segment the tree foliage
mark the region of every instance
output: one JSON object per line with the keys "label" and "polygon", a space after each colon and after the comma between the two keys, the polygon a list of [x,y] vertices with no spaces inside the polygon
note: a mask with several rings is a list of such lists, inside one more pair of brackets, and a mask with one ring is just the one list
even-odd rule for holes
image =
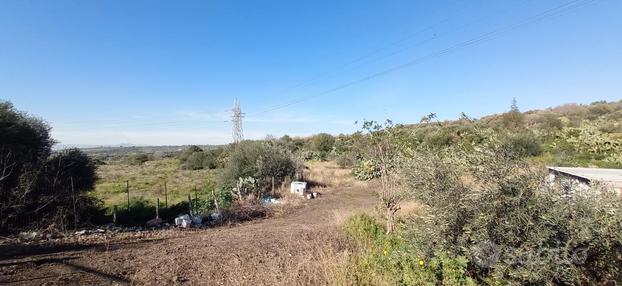
{"label": "tree foliage", "polygon": [[255,141],[244,141],[235,145],[224,170],[222,180],[224,184],[232,187],[237,185],[240,179],[253,178],[254,182],[253,184],[258,189],[257,193],[261,196],[271,188],[272,178],[275,178],[275,183],[279,184],[287,177],[293,178],[297,170],[297,165],[293,160],[291,155],[281,148],[277,147],[265,142]]}
{"label": "tree foliage", "polygon": [[[403,140],[404,136],[401,132],[402,125],[394,125],[392,121],[388,120],[384,123],[380,124],[374,121],[367,121],[362,124],[370,143],[369,149],[367,155],[369,161],[363,161],[365,168],[370,170],[369,174],[379,179],[380,183],[380,187],[377,191],[386,220],[387,224],[386,231],[390,234],[394,229],[394,218],[395,214],[400,208],[400,202],[408,196],[407,190],[401,187],[399,183],[399,179],[395,174],[403,156],[403,152],[408,152],[408,149]],[[354,170],[355,175],[359,172],[359,176],[362,174],[358,171]]]}
{"label": "tree foliage", "polygon": [[63,151],[50,157],[52,146],[54,142],[49,133],[50,127],[40,119],[35,118],[17,110],[8,102],[1,102],[0,108],[0,175],[0,232],[7,232],[25,228],[44,225],[62,227],[85,221],[88,217],[86,210],[96,206],[96,202],[86,197],[85,192],[93,188],[95,180],[95,166],[89,157],[80,151],[75,149]]}
{"label": "tree foliage", "polygon": [[313,150],[326,153],[331,152],[335,143],[335,139],[332,135],[325,133],[321,133],[319,134],[318,134],[313,137],[311,142]]}
{"label": "tree foliage", "polygon": [[225,154],[224,148],[218,148],[205,151],[197,146],[191,146],[179,155],[180,163],[180,168],[188,170],[213,169],[224,167],[224,161],[223,157]]}
{"label": "tree foliage", "polygon": [[557,190],[543,183],[544,174],[538,169],[530,166],[511,150],[493,139],[476,152],[465,152],[455,149],[440,153],[418,153],[404,169],[404,173],[417,199],[426,204],[425,214],[406,223],[407,236],[429,256],[438,250],[465,256],[470,261],[469,268],[470,275],[482,283],[546,285],[559,284],[601,284],[621,279],[619,266],[622,262],[622,202],[617,195],[606,190],[596,189],[588,195],[578,195],[572,198],[563,197]]}
{"label": "tree foliage", "polygon": [[89,212],[96,211],[97,202],[86,194],[93,189],[97,179],[96,172],[96,167],[93,161],[83,152],[77,149],[68,149],[55,154],[48,160],[45,170],[40,180],[39,190],[33,197],[32,206],[28,209],[35,209],[35,214],[41,219],[61,225],[70,225],[75,227],[77,223],[88,221],[89,217],[97,214]]}
{"label": "tree foliage", "polygon": [[[30,187],[30,183],[34,181],[39,171],[39,167],[44,164],[51,152],[51,148],[54,142],[49,133],[51,129],[46,123],[39,119],[30,116],[22,112],[15,110],[12,104],[8,102],[0,102],[0,150],[0,192],[4,194],[11,192],[25,193],[29,191]],[[17,199],[21,195],[15,194]]]}
{"label": "tree foliage", "polygon": [[523,113],[521,113],[518,107],[518,105],[515,98],[513,98],[512,104],[509,111],[502,115],[502,120],[504,127],[508,128],[512,128],[514,129],[523,127],[525,117]]}

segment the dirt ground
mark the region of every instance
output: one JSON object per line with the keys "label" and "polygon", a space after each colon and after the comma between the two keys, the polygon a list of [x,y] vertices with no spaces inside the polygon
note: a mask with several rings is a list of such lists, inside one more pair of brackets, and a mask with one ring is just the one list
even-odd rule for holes
{"label": "dirt ground", "polygon": [[101,238],[72,244],[49,246],[0,246],[0,284],[15,285],[122,285],[126,284],[155,285],[185,284],[190,285],[318,285],[327,284],[329,270],[323,260],[335,260],[333,256],[347,251],[346,244],[339,226],[350,213],[362,210],[372,210],[377,202],[370,189],[357,183],[321,188],[322,195],[319,199],[302,201],[284,213],[268,218],[231,226],[199,230],[183,230],[179,229],[134,233],[105,235]]}

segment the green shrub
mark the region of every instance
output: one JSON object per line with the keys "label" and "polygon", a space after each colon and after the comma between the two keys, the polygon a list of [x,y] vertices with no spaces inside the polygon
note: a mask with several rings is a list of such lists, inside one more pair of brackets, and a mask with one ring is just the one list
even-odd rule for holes
{"label": "green shrub", "polygon": [[34,193],[30,191],[31,186],[37,182],[38,172],[45,164],[51,152],[51,148],[54,142],[50,135],[50,127],[45,122],[15,109],[11,103],[0,101],[0,159],[0,169],[3,173],[0,183],[0,226],[0,233],[4,233],[24,223],[28,223],[30,219],[25,217],[23,221],[17,220],[29,211],[24,205],[32,202]]}
{"label": "green shrub", "polygon": [[58,152],[50,157],[39,180],[34,204],[27,206],[32,210],[37,210],[33,213],[38,223],[48,224],[55,223],[58,225],[77,227],[76,223],[81,224],[88,223],[90,215],[86,211],[99,207],[99,202],[92,198],[88,197],[87,193],[93,189],[97,179],[96,172],[96,167],[93,161],[83,151],[76,149],[69,149]]}
{"label": "green shrub", "polygon": [[203,162],[205,158],[205,153],[203,152],[194,152],[185,157],[185,160],[181,161],[180,161],[182,170],[183,169],[190,170],[196,170],[203,169]]}
{"label": "green shrub", "polygon": [[210,214],[215,211],[225,209],[229,207],[231,203],[232,199],[231,192],[229,189],[222,188],[218,189],[215,184],[211,182],[207,182],[205,186],[196,193],[192,197],[193,210],[195,214],[206,216]]}
{"label": "green shrub", "polygon": [[528,132],[522,132],[516,134],[510,135],[505,138],[503,144],[505,149],[517,155],[522,157],[533,156],[539,156],[542,152],[542,146],[540,142],[536,136],[532,133]]}
{"label": "green shrub", "polygon": [[354,154],[348,153],[344,153],[339,155],[338,155],[335,161],[338,166],[342,168],[350,168],[355,166],[356,160],[353,155]]}
{"label": "green shrub", "polygon": [[525,119],[525,114],[521,113],[519,109],[517,104],[516,99],[513,99],[512,104],[509,111],[501,115],[501,119],[503,126],[503,127],[508,128],[516,129],[517,128],[523,127]]}
{"label": "green shrub", "polygon": [[538,121],[538,128],[543,132],[548,135],[549,134],[554,134],[563,128],[563,123],[561,119],[557,116],[551,113],[546,113],[542,115],[541,115]]}
{"label": "green shrub", "polygon": [[426,214],[406,223],[408,241],[431,251],[452,253],[466,257],[471,262],[468,266],[469,275],[480,282],[511,284],[547,285],[560,284],[572,285],[587,284],[602,284],[622,279],[619,267],[622,263],[622,203],[617,195],[597,189],[585,194],[576,194],[572,197],[562,197],[558,191],[542,184],[545,174],[508,155],[510,152],[493,144],[474,153],[450,152],[446,154],[419,154],[405,170],[407,179],[417,198],[427,206]]}
{"label": "green shrub", "polygon": [[468,261],[463,257],[452,257],[445,253],[438,253],[430,258],[426,258],[421,255],[418,249],[396,234],[386,234],[385,229],[370,216],[365,214],[359,214],[349,218],[344,227],[346,233],[354,243],[356,249],[345,266],[346,279],[356,285],[474,285],[473,281],[467,275]]}
{"label": "green shrub", "polygon": [[209,169],[213,169],[222,168],[224,165],[221,159],[224,153],[224,149],[220,148],[204,151],[198,147],[194,146],[179,155],[180,165],[181,169],[192,170]]}
{"label": "green shrub", "polygon": [[224,152],[223,148],[217,148],[219,149],[215,149],[204,152],[205,154],[204,158],[203,159],[203,168],[206,169],[215,169],[224,167],[224,163],[222,159]]}
{"label": "green shrub", "polygon": [[246,178],[250,177],[257,180],[257,187],[260,195],[271,189],[272,178],[274,178],[276,184],[280,184],[286,177],[293,177],[296,172],[296,165],[289,153],[282,149],[264,142],[252,141],[245,141],[237,144],[230,155],[222,176],[222,184],[233,187],[237,185],[239,178]]}
{"label": "green shrub", "polygon": [[311,146],[313,151],[317,152],[319,160],[325,160],[332,151],[335,144],[335,139],[332,135],[324,133],[319,134],[314,136],[311,140]]}
{"label": "green shrub", "polygon": [[89,211],[97,211],[100,202],[87,196],[87,192],[91,191],[97,178],[95,174],[96,165],[85,153],[77,149],[64,150],[52,154],[51,149],[54,141],[50,136],[50,127],[42,121],[16,110],[7,102],[0,102],[0,168],[1,172],[0,179],[0,233],[13,232],[26,228],[53,227],[64,229],[86,223],[98,213],[91,215]]}
{"label": "green shrub", "polygon": [[440,128],[435,131],[428,133],[423,140],[424,140],[424,144],[428,147],[435,149],[451,146],[454,142],[455,138],[453,137],[455,136],[451,129],[452,128]]}
{"label": "green shrub", "polygon": [[590,106],[588,110],[590,118],[595,118],[614,112],[614,111],[613,107],[609,105],[605,102],[606,103],[595,103]]}
{"label": "green shrub", "polygon": [[386,236],[385,231],[381,225],[376,223],[374,218],[367,214],[358,214],[349,218],[344,226],[346,233],[351,238],[358,244],[363,247],[367,247],[375,243],[376,240],[382,240]]}
{"label": "green shrub", "polygon": [[373,160],[359,160],[355,166],[352,171],[355,178],[362,181],[368,181],[380,177],[380,171],[378,167]]}
{"label": "green shrub", "polygon": [[127,163],[131,165],[141,165],[150,160],[149,155],[144,153],[139,153],[141,154],[134,154],[130,155],[127,159]]}

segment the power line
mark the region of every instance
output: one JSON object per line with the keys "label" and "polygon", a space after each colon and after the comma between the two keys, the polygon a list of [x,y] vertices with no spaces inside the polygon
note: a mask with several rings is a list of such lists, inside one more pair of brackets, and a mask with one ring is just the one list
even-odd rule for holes
{"label": "power line", "polygon": [[557,16],[576,8],[587,5],[598,0],[574,0],[544,11],[536,15],[530,17],[520,22],[498,29],[491,31],[444,49],[430,53],[426,55],[409,61],[369,75],[326,90],[318,93],[305,96],[290,101],[250,115],[257,115],[266,113],[285,108],[305,101],[314,98],[335,92],[357,84],[363,82],[419,64],[431,59],[451,53],[463,48],[474,46],[483,42],[498,38],[504,34],[526,25],[532,24],[543,20],[550,17]]}
{"label": "power line", "polygon": [[[387,49],[398,46],[410,40],[420,34],[431,30],[442,24],[455,18],[451,16],[449,16],[444,18],[395,41],[372,50],[359,57],[345,63],[333,70],[324,72],[319,75],[314,77],[307,81],[303,81],[291,87],[290,90],[292,89],[310,85],[320,80],[350,67],[357,67],[375,61],[393,56],[408,49],[427,43],[440,37],[435,34],[431,37],[427,38],[412,45],[407,45],[407,47],[385,55],[368,60],[373,56]],[[129,122],[131,123],[135,120],[115,121],[112,123],[116,124],[124,124],[124,127],[137,127],[157,125],[164,125],[185,123],[199,121],[203,121],[199,119],[186,119],[188,120],[171,121],[132,124],[127,125],[123,123]],[[102,120],[106,123],[111,123],[112,119],[98,119],[100,120],[83,121],[76,123],[63,124],[63,126],[76,126],[85,127],[84,123],[87,122],[97,123]],[[481,17],[472,22],[460,26],[460,28],[463,29],[486,18],[485,17]],[[532,0],[524,0],[524,3]],[[221,122],[229,122],[228,120],[224,120]],[[92,127],[99,127],[94,125],[89,125]],[[217,123],[222,121],[213,121]]]}
{"label": "power line", "polygon": [[[421,29],[419,29],[408,35],[399,39],[374,49],[360,56],[341,65],[333,70],[324,72],[306,81],[302,81],[292,86],[291,89],[298,88],[309,85],[315,82],[320,79],[324,78],[333,74],[339,71],[347,68],[357,63],[362,62],[371,57],[383,51],[395,46],[399,46],[401,44],[410,40],[416,36],[420,34],[431,30],[442,24],[447,22],[453,19],[453,16],[448,16]],[[414,45],[416,46],[427,42],[431,39],[428,39],[418,43]],[[436,39],[436,36],[431,37]]]}
{"label": "power line", "polygon": [[[339,71],[344,70],[352,66],[357,67],[382,59],[396,55],[409,49],[425,44],[441,37],[436,33],[429,37],[423,40],[407,46],[391,53],[374,58],[371,57],[390,48],[399,46],[404,43],[410,40],[416,36],[424,32],[430,31],[442,24],[448,22],[454,18],[453,16],[449,16],[437,22],[435,22],[404,37],[390,43],[377,48],[355,59],[345,63],[339,67],[331,71],[327,71],[307,81],[300,82],[292,87],[292,89],[311,85],[321,79],[334,74]],[[482,16],[462,25],[453,31],[463,30],[470,26],[486,19],[488,17]],[[516,8],[517,7],[511,7],[498,12],[496,13],[504,13]],[[531,1],[533,0],[522,0],[521,5]]]}
{"label": "power line", "polygon": [[[441,50],[433,52],[421,57],[412,60],[346,83],[334,87],[321,92],[297,98],[281,104],[275,105],[262,111],[250,114],[250,116],[263,114],[269,112],[286,108],[293,105],[298,104],[307,100],[329,94],[362,82],[368,81],[378,77],[422,63],[428,60],[454,52],[460,49],[476,45],[482,42],[498,38],[504,34],[523,26],[543,20],[547,18],[560,15],[571,10],[598,0],[573,0],[544,11],[519,22],[491,31]],[[414,35],[431,29],[435,26],[447,21],[449,19],[444,19],[402,39],[372,51],[361,57],[347,63],[343,66],[348,66],[355,63],[360,62],[381,51],[406,41]],[[172,125],[193,122],[205,122],[205,119],[188,119],[174,121],[142,123],[119,126],[120,127],[136,127],[155,126]],[[380,57],[385,58],[394,55],[404,50],[404,49]],[[437,35],[416,44],[421,44],[437,38]],[[310,84],[319,78],[313,78],[308,82],[302,85]],[[230,122],[227,120],[209,120],[212,122]],[[470,24],[473,24],[485,18],[479,18]],[[84,128],[84,124],[79,126]],[[459,28],[464,28],[464,25]]]}

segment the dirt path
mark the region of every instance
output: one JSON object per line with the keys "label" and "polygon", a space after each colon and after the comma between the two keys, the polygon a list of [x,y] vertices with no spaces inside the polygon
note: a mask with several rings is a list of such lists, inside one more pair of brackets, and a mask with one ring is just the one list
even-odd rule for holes
{"label": "dirt path", "polygon": [[[135,236],[121,239],[112,237],[103,242],[76,246],[30,249],[7,258],[0,254],[0,284],[19,285],[94,285],[153,284],[224,285],[292,285],[325,284],[325,270],[319,261],[342,250],[345,246],[337,225],[350,213],[359,209],[373,209],[375,202],[373,194],[367,189],[360,187],[343,187],[325,191],[323,196],[315,200],[305,201],[303,205],[292,210],[288,214],[229,227],[194,231],[172,230],[153,232],[145,232]],[[24,255],[29,252],[37,254]]]}

